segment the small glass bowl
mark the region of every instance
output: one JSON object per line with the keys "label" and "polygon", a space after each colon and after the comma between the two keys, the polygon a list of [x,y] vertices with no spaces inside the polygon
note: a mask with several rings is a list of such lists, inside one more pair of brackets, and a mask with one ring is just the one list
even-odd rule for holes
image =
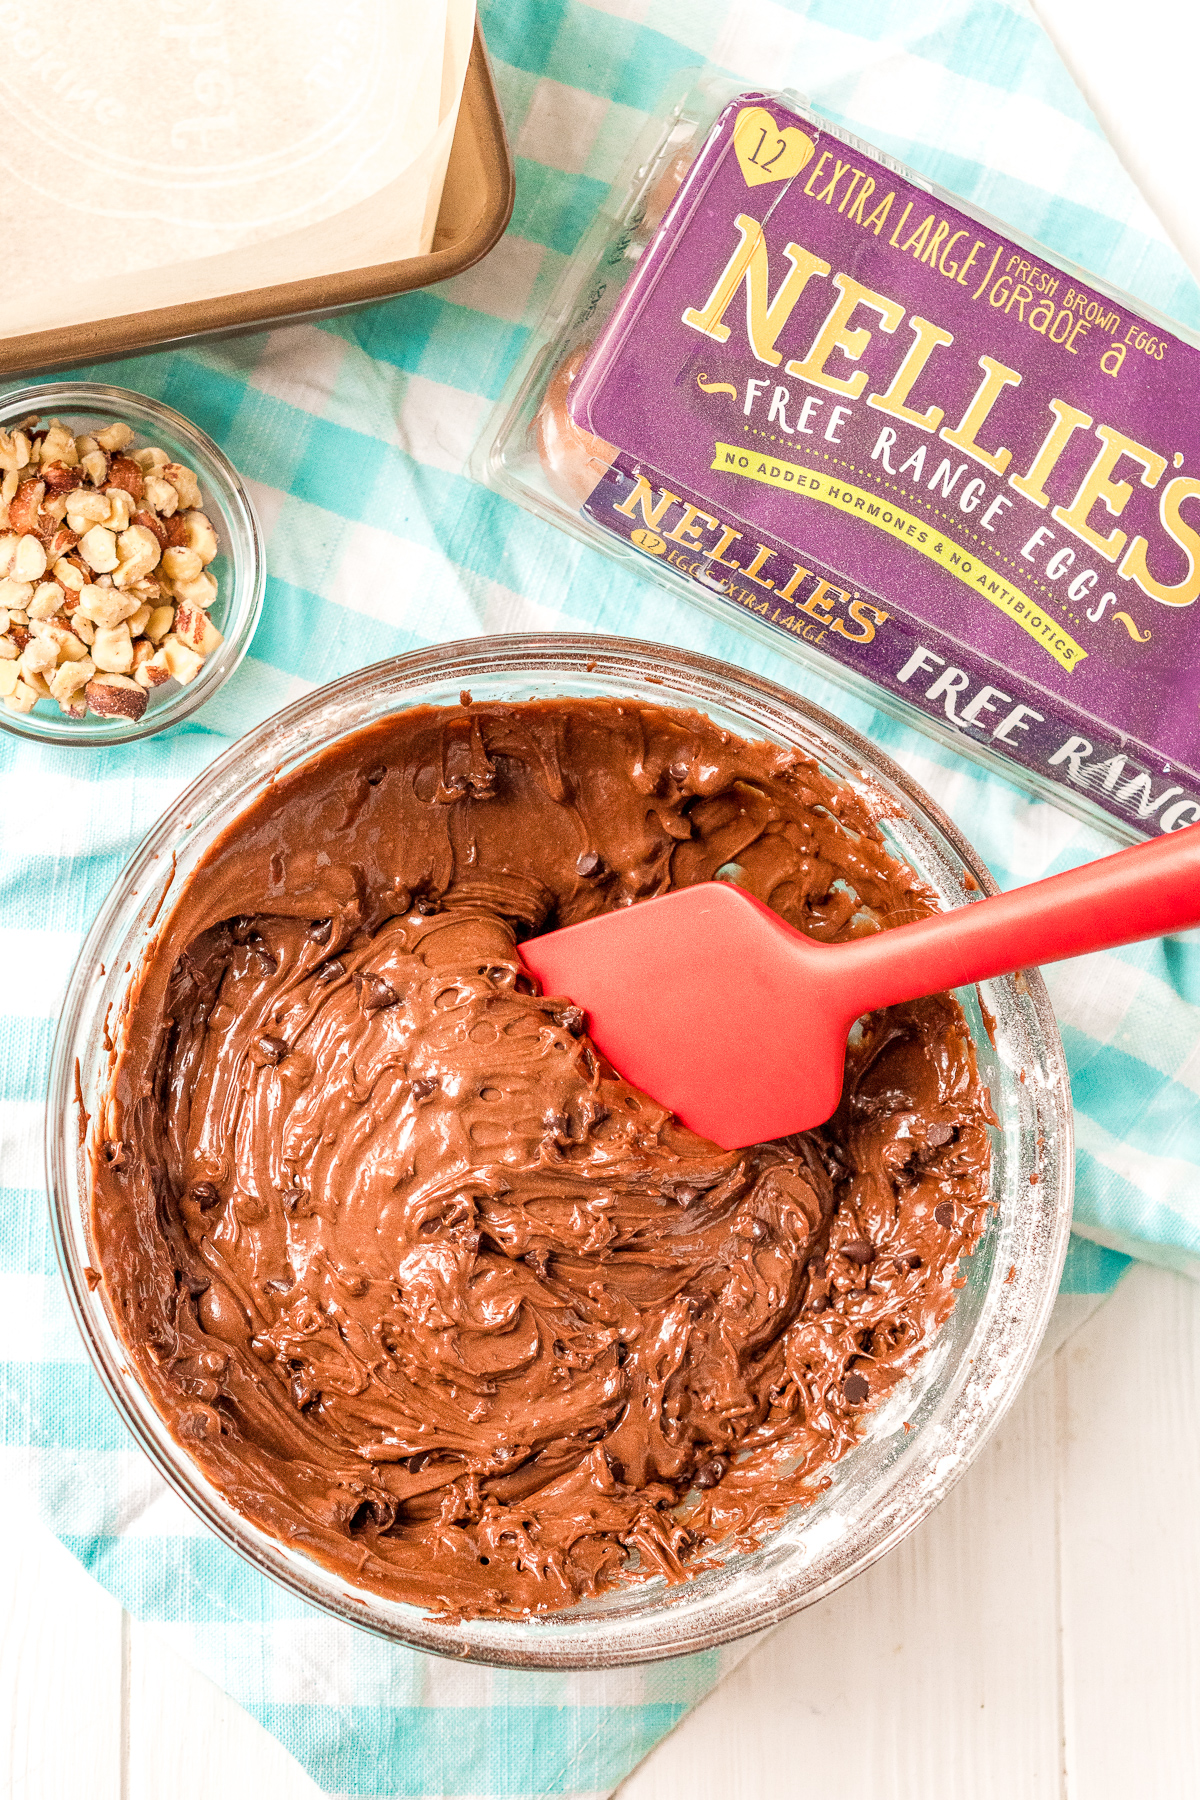
{"label": "small glass bowl", "polygon": [[157,446],[194,471],[199,481],[203,508],[216,530],[219,552],[210,567],[219,591],[209,615],[225,639],[187,686],[172,680],[149,692],[148,706],[140,719],[101,718],[89,712],[82,720],[68,719],[53,701],[41,700],[29,714],[15,713],[0,704],[0,726],[25,738],[52,744],[108,745],[142,738],[185,720],[208,700],[241,663],[259,618],[265,587],[265,561],[260,525],[239,475],[219,447],[200,429],[172,409],[148,396],[106,384],[65,382],[25,387],[6,394],[0,402],[0,428],[8,431],[32,413],[44,424],[57,417],[77,435],[121,422],[134,429],[133,449]]}
{"label": "small glass bowl", "polygon": [[[706,1649],[764,1628],[823,1597],[874,1561],[918,1524],[968,1467],[1015,1396],[1032,1362],[1054,1300],[1069,1235],[1073,1170],[1072,1112],[1065,1059],[1045,987],[1034,971],[958,991],[995,1114],[990,1222],[964,1273],[953,1313],[913,1373],[867,1416],[863,1440],[828,1470],[831,1485],[748,1552],[732,1551],[686,1583],[633,1582],[567,1610],[521,1621],[474,1620],[455,1625],[351,1583],[243,1518],[170,1433],[132,1370],[101,1285],[91,1290],[89,1157],[114,1067],[106,1021],[123,1019],[122,1001],[163,921],[162,910],[230,822],[271,784],[321,749],[374,721],[416,705],[454,705],[465,687],[478,702],[611,695],[664,706],[696,707],[732,733],[801,749],[866,798],[892,849],[952,908],[997,891],[991,875],[953,825],[910,777],[853,730],[780,686],[699,654],[624,639],[568,634],[486,638],[405,654],[316,691],[265,722],[209,767],[144,840],[108,896],[74,969],[54,1046],[48,1109],[47,1158],[54,1237],[70,1300],[90,1356],[129,1429],[169,1484],[225,1543],[297,1596],[351,1624],[430,1652],[511,1667],[559,1669],[622,1666]],[[79,1105],[91,1122],[81,1145]]]}

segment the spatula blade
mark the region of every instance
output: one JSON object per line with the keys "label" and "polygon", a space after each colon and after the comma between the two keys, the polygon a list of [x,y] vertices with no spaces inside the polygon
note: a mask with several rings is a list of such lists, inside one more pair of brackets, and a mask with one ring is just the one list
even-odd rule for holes
{"label": "spatula blade", "polygon": [[564,996],[586,1010],[593,1042],[624,1078],[671,1111],[691,1130],[728,1150],[815,1126],[830,1118],[840,1100],[847,1032],[851,1023],[821,965],[824,949],[799,935],[751,896],[728,883],[704,883],[609,913],[524,943],[520,954],[547,994]]}

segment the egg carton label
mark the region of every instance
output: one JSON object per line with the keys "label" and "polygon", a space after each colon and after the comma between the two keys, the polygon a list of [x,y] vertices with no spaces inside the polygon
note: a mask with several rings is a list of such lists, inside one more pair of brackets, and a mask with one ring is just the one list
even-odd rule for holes
{"label": "egg carton label", "polygon": [[891,164],[766,95],[746,94],[725,110],[703,146],[570,391],[573,422],[615,449],[611,466],[583,508],[588,517],[741,611],[845,664],[974,742],[1089,797],[1144,833],[1200,821],[1200,692],[1195,625],[1200,576],[1200,349],[894,172]]}

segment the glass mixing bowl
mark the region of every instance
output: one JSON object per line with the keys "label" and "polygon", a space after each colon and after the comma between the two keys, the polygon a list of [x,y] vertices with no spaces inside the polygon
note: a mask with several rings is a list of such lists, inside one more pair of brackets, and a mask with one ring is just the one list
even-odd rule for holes
{"label": "glass mixing bowl", "polygon": [[56,1245],[75,1314],[96,1368],[131,1432],[171,1486],[227,1545],[300,1597],[352,1624],[431,1652],[521,1668],[613,1667],[701,1650],[768,1626],[826,1595],[874,1562],[922,1519],[970,1464],[1016,1394],[1034,1356],[1055,1295],[1069,1232],[1073,1154],[1068,1075],[1048,996],[1036,972],[990,982],[959,994],[996,1114],[991,1224],[968,1262],[953,1313],[914,1373],[867,1416],[864,1439],[830,1470],[831,1484],[751,1552],[734,1552],[685,1584],[633,1583],[571,1609],[522,1622],[478,1620],[454,1625],[354,1586],[251,1524],[211,1485],[168,1431],[130,1368],[101,1287],[90,1290],[88,1146],[80,1146],[80,1102],[97,1132],[112,1064],[105,1033],[170,901],[223,828],[278,775],[334,741],[384,716],[416,704],[455,704],[464,687],[478,700],[611,695],[700,709],[731,732],[799,748],[869,798],[892,847],[951,908],[996,890],[992,877],[951,823],[907,775],[839,721],[781,687],[712,659],[648,643],[573,635],[525,635],[473,640],[403,655],[319,690],[264,723],[213,764],[152,829],[109,896],[78,958],[52,1056],[47,1150]]}

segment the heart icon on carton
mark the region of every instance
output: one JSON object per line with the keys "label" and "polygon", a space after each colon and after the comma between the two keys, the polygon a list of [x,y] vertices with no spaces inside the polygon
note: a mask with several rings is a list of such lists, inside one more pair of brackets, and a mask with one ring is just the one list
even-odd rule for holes
{"label": "heart icon on carton", "polygon": [[754,107],[740,110],[734,127],[733,142],[743,176],[748,186],[789,179],[805,167],[815,153],[815,145],[807,135],[794,127],[780,129],[766,108]]}

